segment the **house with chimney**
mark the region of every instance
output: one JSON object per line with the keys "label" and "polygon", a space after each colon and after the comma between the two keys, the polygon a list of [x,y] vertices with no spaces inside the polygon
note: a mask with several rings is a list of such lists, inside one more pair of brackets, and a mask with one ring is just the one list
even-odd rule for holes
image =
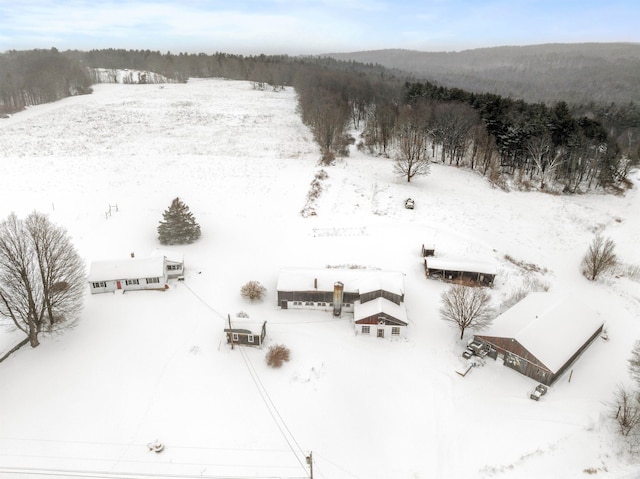
{"label": "house with chimney", "polygon": [[345,313],[353,316],[354,330],[357,335],[367,335],[382,338],[405,338],[408,321],[404,301],[404,275],[399,272],[365,269],[334,268],[316,269],[290,268],[281,270],[277,284],[277,295],[278,305],[283,309],[304,309],[330,311],[336,317],[341,317]]}

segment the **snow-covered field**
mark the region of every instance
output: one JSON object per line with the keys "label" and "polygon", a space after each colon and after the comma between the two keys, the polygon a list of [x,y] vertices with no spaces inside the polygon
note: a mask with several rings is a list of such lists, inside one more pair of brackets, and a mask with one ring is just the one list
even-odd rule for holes
{"label": "snow-covered field", "polygon": [[[394,177],[390,160],[356,152],[328,168],[314,216],[302,217],[311,181],[320,169],[318,148],[296,113],[295,92],[259,92],[245,82],[194,79],[185,85],[97,85],[93,94],[33,108],[0,121],[1,218],[14,211],[22,217],[34,210],[48,213],[54,222],[67,228],[85,261],[147,256],[158,247],[155,230],[163,212],[177,195],[186,202],[202,227],[202,237],[196,244],[172,249],[183,252],[187,270],[184,282],[172,282],[166,292],[88,295],[80,322],[64,334],[46,338],[37,349],[25,347],[0,365],[0,477],[16,478],[21,467],[64,474],[84,470],[83,477],[309,477],[304,455],[313,452],[314,478],[346,479],[640,477],[640,461],[626,452],[606,414],[615,386],[628,381],[627,362],[633,342],[640,337],[640,285],[637,279],[609,277],[592,284],[579,275],[579,262],[596,231],[614,238],[622,262],[639,265],[640,173],[633,172],[634,188],[624,196],[588,195],[570,197],[496,190],[474,173],[434,164],[430,175],[408,183]],[[496,307],[531,278],[547,283],[552,291],[575,291],[606,319],[609,341],[597,340],[559,381],[539,403],[528,399],[535,382],[491,360],[462,378],[456,372],[464,346],[457,331],[438,317],[440,296],[449,286],[425,278],[419,256],[422,243],[435,243],[437,256],[494,261],[499,275],[491,293]],[[276,280],[282,267],[321,267],[356,265],[404,272],[409,327],[407,341],[392,341],[354,335],[350,318],[333,319],[330,313],[281,310],[276,305]],[[289,346],[293,358],[279,370],[265,366],[265,349],[229,349],[222,335],[225,317],[240,311],[267,322],[269,343]],[[259,280],[268,290],[265,301],[251,304],[240,297],[239,289],[248,280]],[[4,327],[0,331],[0,355],[21,338]],[[504,257],[537,265],[542,272],[527,272]],[[167,447],[160,455],[148,451],[146,444],[157,439]],[[403,209],[403,199],[414,197],[416,210]]]}

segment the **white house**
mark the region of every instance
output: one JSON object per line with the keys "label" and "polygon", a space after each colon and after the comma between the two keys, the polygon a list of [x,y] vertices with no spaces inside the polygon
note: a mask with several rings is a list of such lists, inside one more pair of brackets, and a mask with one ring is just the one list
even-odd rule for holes
{"label": "white house", "polygon": [[167,281],[166,260],[164,256],[153,256],[148,258],[139,259],[135,258],[113,261],[96,261],[91,264],[88,280],[92,294],[98,293],[111,292],[118,290],[126,291],[131,290],[165,290]]}
{"label": "white house", "polygon": [[378,298],[362,303],[359,301],[355,303],[354,312],[354,322],[356,334],[377,336],[379,338],[402,338],[406,337],[406,331],[408,324],[406,310],[403,303],[397,304],[383,297]]}
{"label": "white house", "polygon": [[184,257],[182,253],[180,253],[168,250],[163,250],[157,249],[152,252],[152,256],[161,256],[165,258],[165,268],[168,278],[171,279],[183,277],[184,273]]}

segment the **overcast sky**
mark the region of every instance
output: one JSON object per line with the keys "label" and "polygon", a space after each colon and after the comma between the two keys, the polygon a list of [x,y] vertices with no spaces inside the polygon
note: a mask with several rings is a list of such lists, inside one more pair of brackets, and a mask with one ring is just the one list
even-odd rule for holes
{"label": "overcast sky", "polygon": [[0,0],[0,51],[55,47],[61,50],[74,49],[123,48],[195,53],[276,54],[282,53],[292,55],[398,48],[426,51],[447,51],[506,45],[523,45],[559,42],[640,42],[640,2],[636,0],[402,0],[184,0],[180,1],[150,0]]}

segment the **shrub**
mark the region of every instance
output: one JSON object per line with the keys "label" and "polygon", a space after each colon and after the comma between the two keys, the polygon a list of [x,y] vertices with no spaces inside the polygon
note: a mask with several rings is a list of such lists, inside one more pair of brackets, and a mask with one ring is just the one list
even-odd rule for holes
{"label": "shrub", "polygon": [[615,252],[615,244],[612,239],[603,237],[600,234],[596,235],[582,261],[582,273],[589,280],[594,281],[599,275],[612,269],[616,266],[617,260]]}
{"label": "shrub", "polygon": [[241,287],[241,295],[243,298],[251,300],[251,301],[262,300],[266,292],[266,288],[257,281],[250,281]]}
{"label": "shrub", "polygon": [[280,368],[285,361],[289,362],[290,356],[290,350],[286,347],[282,345],[276,345],[270,347],[267,353],[266,358],[267,365],[273,368]]}

